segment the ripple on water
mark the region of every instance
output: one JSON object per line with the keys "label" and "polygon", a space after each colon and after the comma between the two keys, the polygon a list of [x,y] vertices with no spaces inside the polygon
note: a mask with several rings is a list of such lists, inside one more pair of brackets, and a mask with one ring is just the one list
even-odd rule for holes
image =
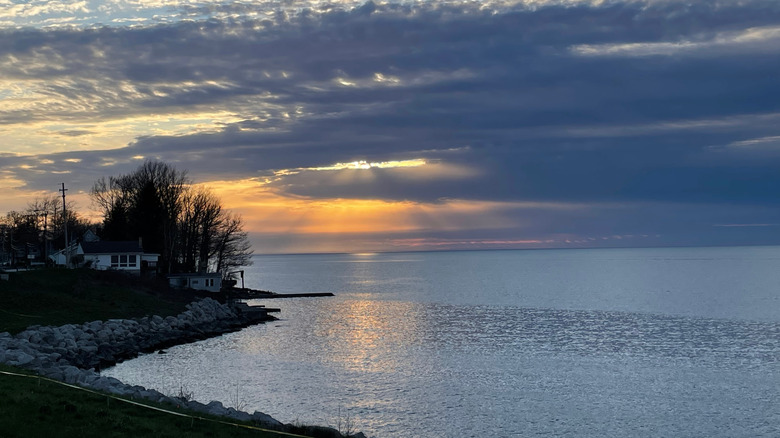
{"label": "ripple on water", "polygon": [[[681,317],[625,312],[415,304],[385,301],[376,306],[345,299],[316,304],[320,309],[297,309],[314,315],[310,319],[292,315],[283,326],[258,326],[218,338],[170,349],[167,355],[150,355],[122,364],[106,373],[131,383],[164,390],[184,385],[202,401],[231,399],[230,389],[239,388],[247,406],[270,414],[286,422],[296,421],[334,425],[346,414],[355,426],[382,437],[407,436],[486,436],[540,435],[569,436],[684,435],[731,436],[765,432],[777,426],[776,400],[780,394],[776,379],[780,354],[780,323]],[[349,314],[336,311],[342,306],[361,311]]]}

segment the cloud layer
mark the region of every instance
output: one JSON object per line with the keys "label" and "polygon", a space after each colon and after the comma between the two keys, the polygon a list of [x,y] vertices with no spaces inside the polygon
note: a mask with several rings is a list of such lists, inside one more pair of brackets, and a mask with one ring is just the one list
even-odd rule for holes
{"label": "cloud layer", "polygon": [[[780,81],[780,4],[759,0],[740,2],[615,1],[609,2],[362,3],[358,4],[181,3],[175,9],[144,1],[130,14],[125,3],[110,3],[102,10],[89,3],[42,3],[39,10],[0,4],[6,28],[0,32],[0,184],[22,192],[50,190],[63,180],[83,192],[100,176],[127,172],[148,158],[170,161],[199,181],[252,181],[257,193],[313,203],[370,200],[427,207],[431,216],[457,214],[462,225],[445,227],[418,220],[404,233],[364,233],[362,239],[437,239],[548,243],[614,241],[616,236],[645,236],[642,244],[780,243],[773,227],[726,227],[722,224],[780,224],[780,108]],[[334,169],[334,164],[364,161],[375,164],[419,160],[423,165]],[[464,205],[482,205],[484,225]],[[446,214],[434,207],[450,206]]]}

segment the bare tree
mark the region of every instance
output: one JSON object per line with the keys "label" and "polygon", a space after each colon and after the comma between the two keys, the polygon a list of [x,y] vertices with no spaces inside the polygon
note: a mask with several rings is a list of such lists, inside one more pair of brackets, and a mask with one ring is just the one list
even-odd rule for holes
{"label": "bare tree", "polygon": [[247,234],[243,229],[243,221],[240,215],[231,213],[227,213],[220,225],[219,229],[213,250],[213,257],[212,257],[216,272],[221,272],[226,278],[232,270],[239,267],[252,265],[251,257],[253,253]]}
{"label": "bare tree", "polygon": [[[60,202],[56,195],[50,195],[50,196],[34,199],[27,204],[27,213],[35,215],[40,228],[40,233],[41,239],[44,243],[45,247],[54,234],[52,231],[56,223],[62,224],[62,218],[57,218],[57,215],[61,213]],[[69,208],[74,206],[71,202]],[[73,210],[70,208],[67,210]]]}
{"label": "bare tree", "polygon": [[111,177],[107,180],[104,176],[96,181],[91,190],[91,199],[94,206],[100,209],[105,219],[109,219],[110,213],[116,206],[126,204],[122,200],[123,196],[123,192],[118,183],[117,178]]}
{"label": "bare tree", "polygon": [[155,161],[147,161],[134,172],[117,177],[103,178],[96,182],[91,193],[93,203],[102,211],[104,220],[103,237],[113,240],[132,240],[142,236],[145,250],[161,254],[160,264],[165,272],[183,271],[188,272],[213,270],[225,273],[230,269],[251,264],[252,251],[240,217],[224,210],[219,199],[206,188],[194,188],[184,172],[179,171],[169,164]]}
{"label": "bare tree", "polygon": [[179,222],[179,233],[181,254],[180,258],[182,266],[189,271],[206,271],[209,266],[209,260],[212,254],[211,248],[214,244],[217,233],[223,219],[222,207],[218,198],[205,188],[189,190],[183,197],[181,218]]}
{"label": "bare tree", "polygon": [[7,258],[11,265],[27,264],[31,248],[36,248],[39,240],[38,229],[35,216],[26,212],[10,211],[6,215],[3,221],[5,226],[4,229],[5,239],[7,239]]}

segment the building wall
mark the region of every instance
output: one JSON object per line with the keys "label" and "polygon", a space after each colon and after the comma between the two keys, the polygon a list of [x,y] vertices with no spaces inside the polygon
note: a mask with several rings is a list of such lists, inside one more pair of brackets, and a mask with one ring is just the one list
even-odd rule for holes
{"label": "building wall", "polygon": [[190,277],[189,280],[190,288],[198,290],[204,290],[212,292],[219,292],[221,288],[221,278],[209,277]]}
{"label": "building wall", "polygon": [[182,276],[174,275],[168,277],[169,283],[172,287],[181,288],[188,288],[196,290],[203,290],[211,292],[219,292],[221,289],[221,277],[211,275],[207,276],[193,275]]}
{"label": "building wall", "polygon": [[92,261],[91,265],[93,269],[102,270],[140,271],[141,267],[141,254],[87,254],[85,257],[85,261]]}

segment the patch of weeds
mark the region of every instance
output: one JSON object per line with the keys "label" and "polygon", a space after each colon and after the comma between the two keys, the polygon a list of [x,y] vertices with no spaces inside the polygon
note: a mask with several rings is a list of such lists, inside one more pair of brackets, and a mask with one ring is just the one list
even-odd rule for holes
{"label": "patch of weeds", "polygon": [[338,410],[338,415],[336,423],[336,430],[338,430],[340,434],[347,437],[351,436],[354,432],[354,424],[350,414],[348,410],[346,410],[343,415],[340,406]]}
{"label": "patch of weeds", "polygon": [[230,397],[229,402],[232,407],[238,411],[244,411],[248,404],[242,395],[240,389],[240,385],[236,382],[235,389],[235,393],[231,393]]}
{"label": "patch of weeds", "polygon": [[185,388],[183,384],[180,384],[179,389],[177,394],[172,395],[172,397],[184,403],[194,400],[194,393]]}

